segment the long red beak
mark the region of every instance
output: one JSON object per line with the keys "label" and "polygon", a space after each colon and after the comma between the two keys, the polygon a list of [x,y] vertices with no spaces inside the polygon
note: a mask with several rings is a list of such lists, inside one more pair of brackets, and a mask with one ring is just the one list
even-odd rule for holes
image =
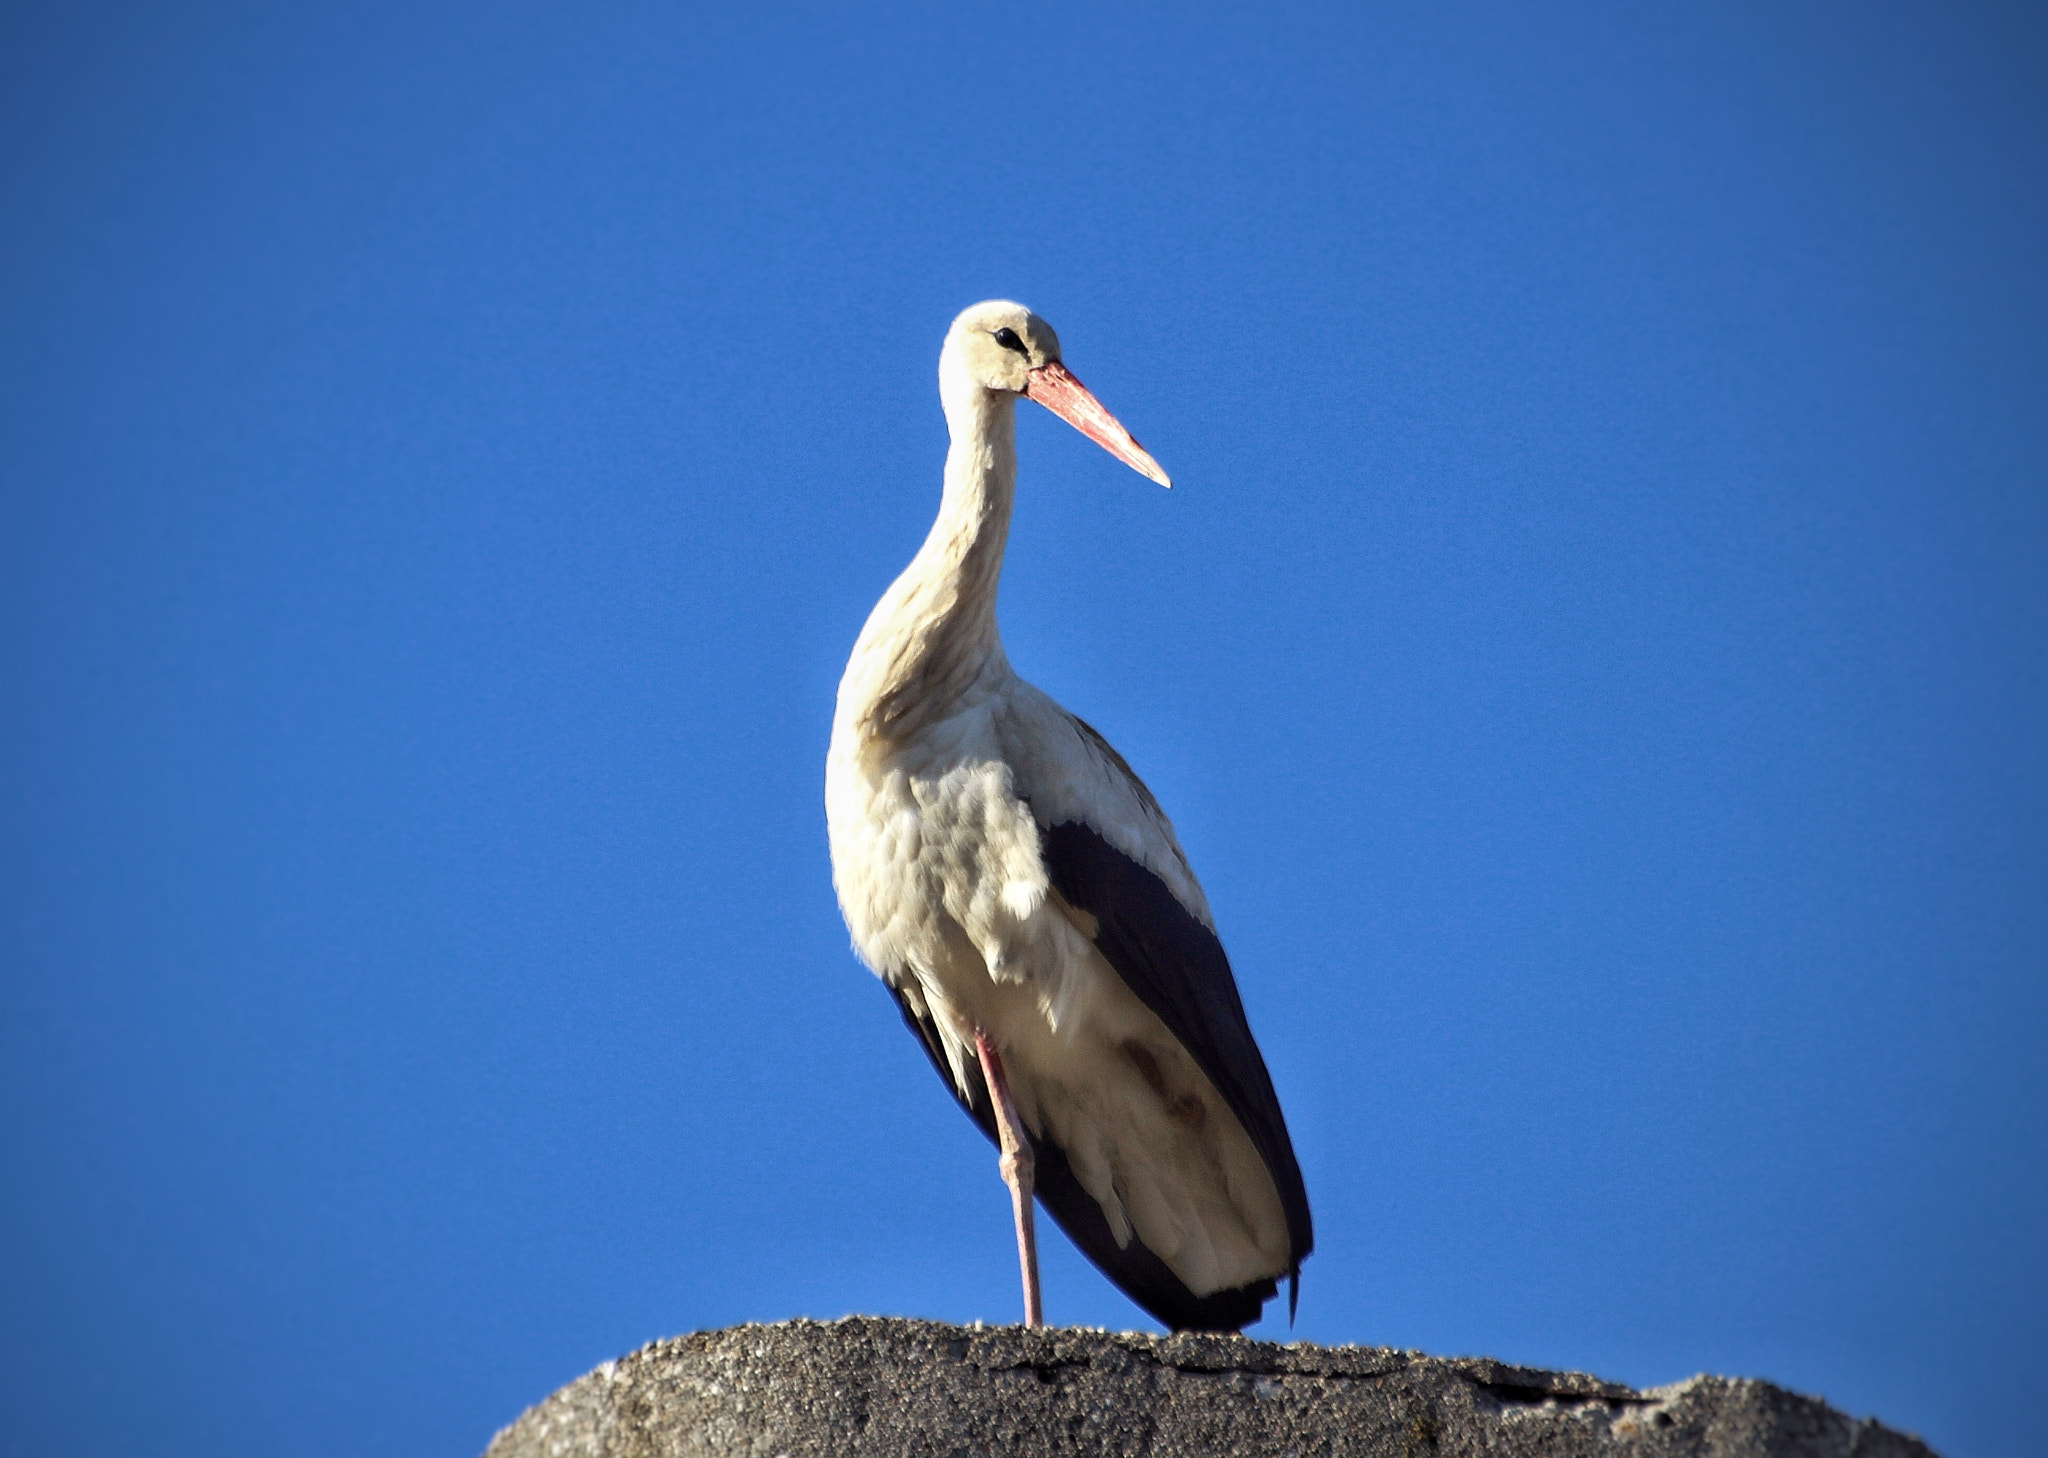
{"label": "long red beak", "polygon": [[1092,393],[1056,360],[1028,372],[1025,394],[1060,417],[1120,460],[1166,488],[1172,484],[1166,473]]}

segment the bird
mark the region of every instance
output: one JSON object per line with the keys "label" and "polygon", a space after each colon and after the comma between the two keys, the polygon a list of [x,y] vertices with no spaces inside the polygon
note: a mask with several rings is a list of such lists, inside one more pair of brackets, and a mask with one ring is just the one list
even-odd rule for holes
{"label": "bird", "polygon": [[1162,488],[1171,478],[1064,364],[1057,334],[1025,306],[996,299],[963,310],[946,333],[937,373],[950,436],[939,512],[920,550],[869,614],[839,684],[827,762],[825,805],[835,888],[857,954],[888,988],[942,1081],[999,1151],[998,1169],[1011,1194],[1028,1326],[1043,1325],[1033,1195],[1087,1257],[1140,1306],[1174,1330],[1235,1331],[1258,1319],[1286,1276],[1291,1321],[1313,1235],[1307,1194],[1271,1077],[1252,1034],[1211,910],[1167,815],[1138,775],[1101,734],[1016,674],[1002,646],[995,610],[1016,485],[1015,413],[1019,399],[1040,404]]}

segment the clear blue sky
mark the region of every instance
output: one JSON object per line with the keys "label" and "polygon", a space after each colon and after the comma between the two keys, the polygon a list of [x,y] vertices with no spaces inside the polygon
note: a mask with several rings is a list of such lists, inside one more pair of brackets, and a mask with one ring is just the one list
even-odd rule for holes
{"label": "clear blue sky", "polygon": [[[1765,1375],[1921,1432],[1952,1458],[2018,1458],[2040,1440],[2029,1387],[2048,1337],[2048,32],[2021,8],[1886,5],[1245,7],[64,6],[36,1],[0,13],[0,1397],[9,1454],[465,1454],[554,1386],[653,1337],[743,1321],[862,1312],[1015,1320],[1015,1267],[996,1164],[850,951],[831,893],[820,797],[832,695],[846,649],[935,510],[944,438],[933,371],[947,321],[980,297],[1018,297],[1057,325],[1071,364],[1175,475],[1169,495],[1028,407],[1003,621],[1014,662],[1115,740],[1173,813],[1210,894],[1294,1130],[1318,1220],[1295,1336],[1485,1354],[1659,1384],[1702,1370]],[[1047,1261],[1052,1319],[1132,1328],[1145,1319],[1055,1236]]]}

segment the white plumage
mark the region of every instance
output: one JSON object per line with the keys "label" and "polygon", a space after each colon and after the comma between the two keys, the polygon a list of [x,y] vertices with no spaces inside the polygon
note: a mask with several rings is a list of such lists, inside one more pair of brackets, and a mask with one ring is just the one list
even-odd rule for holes
{"label": "white plumage", "polygon": [[[1006,1081],[1029,1137],[1019,1217],[1027,1226],[1034,1150],[1041,1199],[1091,1256],[1140,1301],[1175,1326],[1241,1326],[1309,1250],[1308,1209],[1270,1084],[1244,1022],[1206,901],[1168,820],[1146,788],[1101,737],[1011,670],[997,631],[995,603],[1016,477],[1013,410],[1020,395],[1041,400],[1139,470],[1168,485],[1155,463],[1064,369],[1051,328],[1019,305],[995,301],[966,310],[949,331],[940,362],[941,393],[951,434],[940,513],[922,549],[869,615],[841,682],[827,769],[826,797],[835,883],[858,952],[891,988],[961,1100],[994,1137],[1002,1120],[985,1074]],[[1028,1229],[1019,1229],[1026,1253],[1027,1307],[1035,1316],[1035,1273]],[[992,1066],[977,1058],[977,1032],[1001,1055]]]}

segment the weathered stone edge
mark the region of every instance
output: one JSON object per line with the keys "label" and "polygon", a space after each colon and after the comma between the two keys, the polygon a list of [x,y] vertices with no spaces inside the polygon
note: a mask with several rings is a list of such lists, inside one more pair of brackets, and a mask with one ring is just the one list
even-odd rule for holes
{"label": "weathered stone edge", "polygon": [[1415,1349],[1264,1342],[1236,1335],[1184,1333],[1169,1336],[1083,1327],[961,1326],[921,1319],[852,1315],[828,1321],[800,1317],[773,1323],[752,1323],[656,1339],[575,1379],[516,1417],[492,1438],[491,1449],[529,1418],[547,1422],[543,1409],[579,1406],[637,1364],[706,1353],[714,1344],[743,1340],[748,1332],[803,1331],[887,1334],[892,1341],[953,1348],[954,1358],[983,1371],[1093,1364],[1105,1343],[1141,1361],[1187,1373],[1370,1379],[1422,1368],[1461,1378],[1506,1403],[1604,1402],[1613,1407],[1663,1408],[1707,1388],[1757,1389],[1837,1414],[1857,1432],[1851,1447],[1860,1452],[1863,1438],[1898,1439],[1933,1454],[1924,1440],[1872,1417],[1850,1417],[1824,1400],[1763,1379],[1727,1378],[1701,1373],[1664,1386],[1639,1390],[1583,1372],[1531,1368],[1483,1357],[1436,1357]]}

